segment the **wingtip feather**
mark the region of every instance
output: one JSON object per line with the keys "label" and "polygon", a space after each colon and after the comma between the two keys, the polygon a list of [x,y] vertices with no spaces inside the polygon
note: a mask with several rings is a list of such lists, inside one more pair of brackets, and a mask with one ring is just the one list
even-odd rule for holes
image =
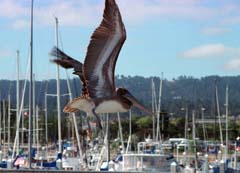
{"label": "wingtip feather", "polygon": [[66,113],[73,113],[78,111],[78,109],[69,107],[70,106],[65,106],[63,112]]}

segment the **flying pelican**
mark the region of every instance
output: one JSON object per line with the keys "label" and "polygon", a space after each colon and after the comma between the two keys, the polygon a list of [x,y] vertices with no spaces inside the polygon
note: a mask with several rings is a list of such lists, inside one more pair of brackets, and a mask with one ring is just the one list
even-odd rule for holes
{"label": "flying pelican", "polygon": [[94,32],[91,37],[84,63],[83,64],[67,55],[55,47],[50,54],[61,58],[54,59],[53,61],[65,68],[74,68],[74,74],[79,76],[83,84],[82,95],[70,101],[65,107],[63,111],[68,113],[80,110],[87,112],[89,116],[94,116],[97,118],[99,127],[102,128],[98,114],[105,113],[126,112],[133,106],[137,107],[148,114],[152,115],[152,112],[146,108],[125,88],[115,88],[115,84],[114,77],[115,67],[119,53],[126,38],[126,33],[119,9],[115,1],[116,0],[105,0],[105,8],[102,21],[99,27]]}

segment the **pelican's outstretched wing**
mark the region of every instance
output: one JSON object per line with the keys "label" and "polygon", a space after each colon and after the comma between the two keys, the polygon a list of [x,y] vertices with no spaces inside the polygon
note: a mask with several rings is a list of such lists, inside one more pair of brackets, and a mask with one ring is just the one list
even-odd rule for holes
{"label": "pelican's outstretched wing", "polygon": [[82,94],[87,94],[86,83],[84,79],[83,72],[83,64],[80,62],[71,57],[56,47],[53,47],[50,53],[50,55],[58,58],[52,60],[52,62],[53,62],[59,65],[64,68],[68,69],[69,68],[73,68],[74,70],[73,74],[77,75],[79,76],[83,86],[82,89]]}
{"label": "pelican's outstretched wing", "polygon": [[105,0],[105,8],[102,21],[100,25],[94,32],[91,38],[91,40],[88,46],[87,54],[85,60],[83,69],[85,80],[86,78],[88,92],[90,97],[93,98],[112,96],[115,91],[114,74],[115,70],[115,66],[119,53],[126,38],[126,33],[124,25],[122,21],[120,12],[115,0]]}
{"label": "pelican's outstretched wing", "polygon": [[52,60],[52,61],[57,64],[64,68],[68,69],[69,68],[73,68],[74,70],[73,74],[75,74],[79,76],[82,76],[83,72],[82,74],[82,70],[83,64],[82,63],[76,60],[65,53],[58,48],[57,47],[53,47],[50,53],[50,55],[54,56],[55,57],[57,58]]}

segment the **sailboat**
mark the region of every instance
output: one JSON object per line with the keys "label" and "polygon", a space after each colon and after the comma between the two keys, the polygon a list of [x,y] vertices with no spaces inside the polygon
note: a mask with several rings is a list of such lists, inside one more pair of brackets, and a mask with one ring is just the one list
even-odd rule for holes
{"label": "sailboat", "polygon": [[[173,155],[163,150],[161,139],[160,129],[159,125],[160,123],[160,119],[158,116],[157,119],[158,124],[156,128],[156,137],[154,133],[153,134],[153,140],[149,137],[143,141],[137,143],[137,150],[136,152],[132,151],[128,151],[128,149],[121,154],[121,157],[118,156],[114,161],[114,165],[113,167],[114,171],[141,172],[171,172],[171,167],[173,166],[176,172],[180,172],[181,170],[176,160],[173,156]],[[160,117],[161,101],[162,93],[162,80],[160,80],[159,99],[158,103],[157,101],[154,82],[152,80],[153,98],[153,110],[156,110]],[[130,130],[130,137],[131,135],[131,128]],[[153,120],[153,123],[155,123],[155,120]],[[131,116],[131,111],[130,113],[130,118]],[[130,141],[127,142],[130,143]]]}
{"label": "sailboat", "polygon": [[[33,85],[33,0],[31,2],[31,18],[30,47],[30,51],[29,64],[27,65],[27,69],[29,69],[29,79],[30,77],[29,84],[29,116],[28,136],[28,155],[24,155],[20,156],[19,153],[19,140],[20,124],[23,107],[24,99],[24,94],[26,90],[27,79],[25,81],[23,89],[23,96],[21,102],[21,106],[19,103],[19,78],[17,75],[17,105],[16,112],[17,116],[16,125],[16,132],[12,154],[12,156],[8,159],[7,164],[7,168],[9,169],[13,169],[11,168],[15,167],[19,168],[20,164],[20,159],[22,164],[25,168],[31,169],[32,167],[32,120],[33,92],[32,87],[33,89],[32,83]],[[17,53],[17,72],[18,70],[18,51]]]}
{"label": "sailboat", "polygon": [[228,148],[229,144],[228,137],[228,109],[229,103],[228,94],[229,88],[227,85],[226,90],[226,101],[225,105],[226,109],[226,139],[225,154],[226,170],[230,172],[237,171],[239,172],[240,170],[240,138],[239,135],[236,139],[234,148],[234,152],[230,158],[228,158]]}

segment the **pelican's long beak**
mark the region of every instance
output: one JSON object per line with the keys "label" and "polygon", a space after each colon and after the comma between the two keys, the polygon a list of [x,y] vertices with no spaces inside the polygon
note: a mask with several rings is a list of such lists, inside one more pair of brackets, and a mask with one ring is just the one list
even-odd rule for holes
{"label": "pelican's long beak", "polygon": [[152,111],[151,111],[148,109],[143,105],[129,92],[126,93],[122,96],[128,99],[128,100],[132,102],[133,106],[137,107],[138,108],[146,113],[150,115],[153,115]]}

